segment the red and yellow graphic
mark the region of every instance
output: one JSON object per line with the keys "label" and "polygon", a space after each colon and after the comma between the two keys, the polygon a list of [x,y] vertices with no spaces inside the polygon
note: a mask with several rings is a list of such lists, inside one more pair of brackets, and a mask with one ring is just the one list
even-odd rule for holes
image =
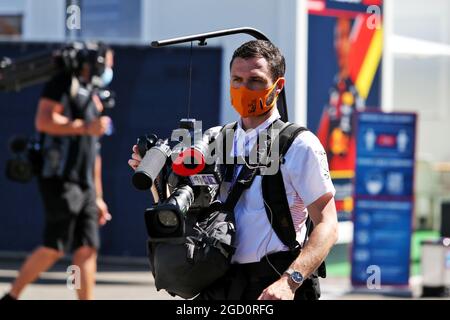
{"label": "red and yellow graphic", "polygon": [[[352,6],[373,5],[381,6],[381,0],[360,0],[356,5],[354,0],[346,5],[344,0],[340,2],[333,8],[331,0],[309,0],[309,15],[329,16],[336,19],[334,31],[334,45],[338,69],[334,80],[330,79],[331,87],[329,93],[329,100],[323,111],[318,128],[317,134],[327,153],[330,167],[331,176],[337,188],[336,203],[338,211],[352,212],[353,206],[353,184],[356,156],[356,145],[353,125],[355,112],[364,110],[376,75],[380,67],[383,48],[383,33],[381,12],[377,15],[363,11],[352,10]],[[347,6],[348,10],[338,9],[337,5]]]}

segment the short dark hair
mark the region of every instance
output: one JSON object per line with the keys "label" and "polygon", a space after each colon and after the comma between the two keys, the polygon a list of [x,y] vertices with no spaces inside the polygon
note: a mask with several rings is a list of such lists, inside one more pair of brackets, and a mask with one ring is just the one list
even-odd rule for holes
{"label": "short dark hair", "polygon": [[279,78],[284,76],[286,67],[285,64],[285,59],[281,52],[274,44],[269,41],[263,40],[253,40],[243,44],[239,48],[235,50],[230,63],[230,69],[235,58],[239,58],[246,59],[257,57],[265,58],[269,65],[270,70],[273,82]]}

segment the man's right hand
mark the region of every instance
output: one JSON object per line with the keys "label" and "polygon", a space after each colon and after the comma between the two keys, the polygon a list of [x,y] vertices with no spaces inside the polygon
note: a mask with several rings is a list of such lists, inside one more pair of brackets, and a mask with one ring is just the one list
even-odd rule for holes
{"label": "man's right hand", "polygon": [[134,145],[132,149],[133,152],[131,156],[132,159],[130,159],[129,158],[128,163],[132,169],[136,170],[140,163],[142,159],[138,152],[138,148],[137,145]]}
{"label": "man's right hand", "polygon": [[104,135],[108,128],[111,124],[111,120],[110,117],[106,116],[102,116],[102,117],[96,119],[86,124],[86,133],[87,135],[96,136],[100,136]]}

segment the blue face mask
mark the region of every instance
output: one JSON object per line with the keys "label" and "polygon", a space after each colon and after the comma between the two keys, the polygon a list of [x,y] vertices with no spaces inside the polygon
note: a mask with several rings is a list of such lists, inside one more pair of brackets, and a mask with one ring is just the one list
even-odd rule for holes
{"label": "blue face mask", "polygon": [[104,88],[105,87],[109,85],[113,79],[113,72],[112,68],[108,67],[106,67],[102,75],[101,76],[102,83]]}

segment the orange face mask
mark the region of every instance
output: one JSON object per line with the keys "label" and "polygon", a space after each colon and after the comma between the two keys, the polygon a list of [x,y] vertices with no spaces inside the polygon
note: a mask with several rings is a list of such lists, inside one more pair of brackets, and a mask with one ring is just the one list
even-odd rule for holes
{"label": "orange face mask", "polygon": [[231,103],[237,112],[243,117],[258,116],[263,114],[270,110],[277,102],[278,95],[275,96],[271,104],[267,106],[267,100],[270,96],[272,92],[277,86],[278,81],[283,78],[279,78],[272,87],[262,90],[250,90],[244,86],[242,86],[239,88],[233,88],[231,85],[230,91]]}

